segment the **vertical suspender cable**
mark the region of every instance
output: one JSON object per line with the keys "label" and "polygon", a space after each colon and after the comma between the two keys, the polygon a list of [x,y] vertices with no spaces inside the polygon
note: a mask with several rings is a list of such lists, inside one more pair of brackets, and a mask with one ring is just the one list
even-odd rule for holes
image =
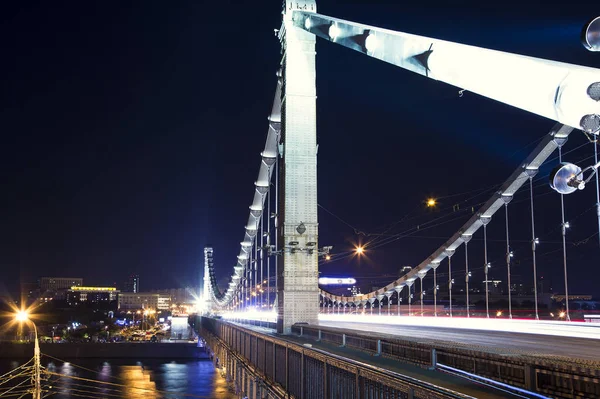
{"label": "vertical suspender cable", "polygon": [[452,288],[453,284],[452,277],[452,272],[451,259],[452,255],[448,255],[448,263],[449,283],[449,311],[450,317],[453,317],[452,304]]}
{"label": "vertical suspender cable", "polygon": [[271,279],[270,266],[270,259],[271,249],[270,245],[271,229],[271,221],[270,223],[271,215],[271,188],[267,193],[267,221],[268,225],[267,232],[267,243],[266,241],[267,247],[267,281],[266,310],[270,312],[271,304],[271,294],[270,283]]}
{"label": "vertical suspender cable", "polygon": [[[569,305],[568,287],[567,268],[567,263],[566,240],[566,233],[567,225],[565,221],[564,199],[564,195],[561,193],[561,212],[562,232],[563,254],[563,260],[565,283],[565,307],[566,313],[565,320],[570,322]],[[559,162],[562,162],[562,146],[559,146]]]}
{"label": "vertical suspender cable", "polygon": [[420,277],[420,291],[421,289],[420,296],[420,302],[421,302],[420,306],[421,316],[423,317],[424,312],[423,303],[424,296],[423,285],[423,280],[424,276]]}
{"label": "vertical suspender cable", "polygon": [[[278,154],[277,159],[275,166],[276,181],[275,186],[275,217],[274,221],[275,233],[275,247],[276,255],[274,259],[275,261],[275,293],[274,306],[279,316],[278,302],[277,304],[278,298],[278,268],[279,248],[278,244],[279,234],[279,215],[278,211],[279,205],[279,166],[280,158]],[[283,250],[281,254],[283,256]]]}
{"label": "vertical suspender cable", "polygon": [[254,256],[253,270],[254,274],[253,276],[254,278],[251,293],[254,293],[253,300],[252,300],[254,308],[258,307],[257,306],[258,300],[257,277],[258,277],[257,273],[258,269],[258,261],[259,257],[258,250],[258,228],[256,236],[255,234]]}
{"label": "vertical suspender cable", "polygon": [[[260,243],[261,241],[260,254],[260,278],[259,283],[257,286],[258,294],[260,294],[259,307],[262,312],[263,305],[264,283],[264,248],[265,250],[264,242],[264,238],[265,234],[264,227],[265,218],[264,205],[263,206],[263,210],[261,214],[261,238]],[[269,216],[267,213],[267,222]]]}
{"label": "vertical suspender cable", "polygon": [[470,240],[473,237],[470,235],[463,235],[462,238],[464,242],[465,246],[465,268],[466,298],[466,302],[467,318],[470,318],[469,289],[469,282],[470,274],[469,270],[468,253],[468,244]]}
{"label": "vertical suspender cable", "polygon": [[453,316],[452,307],[452,287],[453,283],[452,276],[452,271],[451,258],[455,251],[454,249],[450,249],[446,248],[445,253],[448,258],[448,278],[449,300],[449,316],[451,317]]}
{"label": "vertical suspender cable", "polygon": [[250,255],[249,253],[248,259],[245,265],[244,266],[244,272],[243,270],[244,279],[242,289],[242,312],[245,311],[246,307],[246,303],[248,279],[248,263],[250,260]]}
{"label": "vertical suspender cable", "polygon": [[434,317],[437,317],[437,289],[438,291],[437,282],[437,277],[436,272],[437,266],[433,268],[434,287]]}
{"label": "vertical suspender cable", "polygon": [[485,281],[485,285],[486,305],[486,317],[489,318],[489,267],[487,249],[487,223],[483,224],[484,247],[484,261]]}
{"label": "vertical suspender cable", "polygon": [[512,319],[512,307],[511,286],[511,269],[510,271],[511,263],[511,259],[512,255],[510,250],[509,233],[509,227],[508,206],[508,202],[505,202],[505,211],[506,233],[506,253],[507,275],[508,302],[509,312],[509,318]]}
{"label": "vertical suspender cable", "polygon": [[530,197],[531,219],[532,247],[533,270],[534,286],[534,299],[535,319],[539,321],[538,304],[537,281],[536,249],[536,247],[538,242],[535,233],[534,203],[533,175],[531,173],[529,177],[530,187]]}
{"label": "vertical suspender cable", "polygon": [[[600,245],[600,179],[598,171],[595,176],[596,184],[596,195],[597,201],[596,205],[598,221],[598,240]],[[599,142],[598,140],[598,136],[596,136],[596,138],[594,142],[593,141],[594,147],[594,162],[597,166],[598,162],[598,146]]]}

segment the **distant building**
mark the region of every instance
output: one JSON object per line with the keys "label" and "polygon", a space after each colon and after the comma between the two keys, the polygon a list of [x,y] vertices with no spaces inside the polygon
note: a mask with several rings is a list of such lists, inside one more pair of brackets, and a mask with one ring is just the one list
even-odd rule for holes
{"label": "distant building", "polygon": [[118,295],[118,309],[127,310],[149,309],[160,310],[169,310],[171,306],[171,296],[155,293],[135,293],[123,292]]}
{"label": "distant building", "polygon": [[488,286],[488,290],[490,294],[502,294],[503,292],[501,286],[502,281],[500,280],[484,280],[483,283],[483,289],[482,289],[485,293],[485,285],[487,282]]}
{"label": "distant building", "polygon": [[40,291],[39,284],[35,283],[21,283],[21,300],[28,302],[34,301],[40,297]]}
{"label": "distant building", "polygon": [[129,276],[128,280],[125,285],[124,290],[125,292],[134,293],[139,293],[140,291],[140,280],[139,275],[135,274],[133,274]]}
{"label": "distant building", "polygon": [[61,290],[67,290],[72,287],[83,286],[83,278],[75,278],[67,277],[69,278],[61,277],[41,277],[40,279],[39,286],[42,293],[49,291],[54,292]]}
{"label": "distant building", "polygon": [[85,302],[89,304],[110,304],[110,302],[116,301],[118,297],[119,291],[113,287],[89,287],[73,286],[67,292],[67,302],[71,307]]}
{"label": "distant building", "polygon": [[153,290],[149,293],[154,293],[162,295],[166,297],[170,297],[172,304],[187,305],[195,305],[199,297],[197,292],[194,292],[193,288],[187,287],[188,288],[167,289],[157,290]]}
{"label": "distant building", "polygon": [[[592,295],[586,294],[569,294],[569,301],[591,301],[592,299]],[[554,301],[559,303],[565,301],[566,297],[564,294],[553,294],[551,298]]]}

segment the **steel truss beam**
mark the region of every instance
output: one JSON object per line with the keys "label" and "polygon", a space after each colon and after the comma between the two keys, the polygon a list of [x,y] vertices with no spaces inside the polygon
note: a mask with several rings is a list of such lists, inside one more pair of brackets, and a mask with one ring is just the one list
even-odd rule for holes
{"label": "steel truss beam", "polygon": [[597,134],[600,129],[600,103],[594,99],[593,90],[600,80],[600,69],[593,68],[498,51],[379,28],[305,11],[293,11],[293,22],[295,26],[322,38],[419,74],[501,102],[585,131]]}

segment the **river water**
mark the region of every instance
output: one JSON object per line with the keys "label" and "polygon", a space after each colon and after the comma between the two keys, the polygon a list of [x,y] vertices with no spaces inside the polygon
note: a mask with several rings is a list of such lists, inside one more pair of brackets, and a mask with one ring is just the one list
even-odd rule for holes
{"label": "river water", "polygon": [[[188,398],[233,399],[238,398],[229,389],[225,380],[209,360],[189,361],[185,360],[169,361],[162,359],[137,361],[125,359],[80,359],[73,363],[44,359],[43,364],[48,374],[41,385],[46,394],[52,393],[51,398],[66,399],[91,398],[95,399],[104,398],[114,399],[121,398],[147,399],[156,398]],[[25,362],[0,359],[0,376],[19,366]],[[6,388],[18,382],[27,380],[23,386],[29,384],[29,377],[5,382],[0,388]]]}

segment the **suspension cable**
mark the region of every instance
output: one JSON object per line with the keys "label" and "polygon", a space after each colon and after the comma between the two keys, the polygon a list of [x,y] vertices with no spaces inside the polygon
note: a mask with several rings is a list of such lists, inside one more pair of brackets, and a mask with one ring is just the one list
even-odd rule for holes
{"label": "suspension cable", "polygon": [[[565,222],[564,196],[564,195],[560,193],[561,205],[561,213],[562,229],[563,251],[563,263],[564,267],[565,287],[565,295],[566,313],[565,320],[570,321],[569,305],[568,288],[567,265],[566,235],[567,226]],[[558,149],[559,151],[559,162],[562,163],[562,145],[560,145]]]}

